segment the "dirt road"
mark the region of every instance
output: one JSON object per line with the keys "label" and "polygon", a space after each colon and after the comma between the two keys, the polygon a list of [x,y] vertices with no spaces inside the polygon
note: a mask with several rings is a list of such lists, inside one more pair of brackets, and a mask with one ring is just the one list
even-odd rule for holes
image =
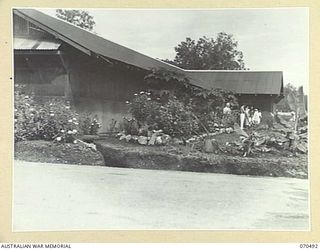
{"label": "dirt road", "polygon": [[13,224],[13,231],[74,230],[131,229],[242,229],[277,230],[309,230],[308,203],[308,180],[285,178],[253,177],[217,174],[151,170],[128,169],[86,166],[80,166],[16,161],[14,169],[14,191]]}

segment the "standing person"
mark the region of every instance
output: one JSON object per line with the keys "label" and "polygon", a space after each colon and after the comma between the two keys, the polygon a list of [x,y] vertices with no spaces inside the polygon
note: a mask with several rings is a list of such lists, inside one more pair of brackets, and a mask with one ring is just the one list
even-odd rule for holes
{"label": "standing person", "polygon": [[223,109],[223,115],[226,116],[230,115],[231,113],[230,103],[226,103],[226,105]]}
{"label": "standing person", "polygon": [[245,107],[247,106],[243,105],[242,105],[240,109],[240,128],[242,129],[244,128],[245,118],[246,114],[245,116]]}
{"label": "standing person", "polygon": [[246,105],[245,112],[245,126],[251,126],[251,121],[250,112],[250,108],[247,106]]}
{"label": "standing person", "polygon": [[259,125],[261,123],[262,119],[262,113],[259,109],[258,111],[259,119]]}
{"label": "standing person", "polygon": [[256,125],[260,124],[261,120],[261,111],[260,113],[258,109],[255,109],[252,117],[252,121],[254,125]]}
{"label": "standing person", "polygon": [[250,126],[253,125],[253,120],[254,110],[253,106],[250,107],[249,116],[249,120]]}

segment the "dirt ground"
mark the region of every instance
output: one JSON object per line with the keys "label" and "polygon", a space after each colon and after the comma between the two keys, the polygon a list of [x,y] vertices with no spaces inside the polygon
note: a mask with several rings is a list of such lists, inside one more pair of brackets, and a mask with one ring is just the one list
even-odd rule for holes
{"label": "dirt ground", "polygon": [[[299,154],[296,156],[290,156],[290,152],[282,150],[266,153],[261,153],[257,152],[249,157],[243,157],[240,155],[232,155],[219,151],[208,154],[187,146],[179,145],[153,146],[145,146],[118,140],[120,139],[112,136],[108,136],[95,141],[98,151],[95,151],[81,144],[66,144],[43,141],[28,141],[20,142],[15,144],[15,159],[33,162],[58,163],[68,164],[89,165],[149,169],[175,170],[182,171],[203,172],[222,173],[244,175],[281,177],[308,178],[308,159],[307,154]],[[221,146],[240,138],[235,132],[230,134],[224,134],[218,135],[214,138]]]}
{"label": "dirt ground", "polygon": [[102,166],[104,165],[104,161],[101,153],[92,150],[92,149],[79,144],[65,143],[56,143],[48,141],[37,140],[33,141],[24,141],[15,143],[14,154],[14,158],[17,160],[21,160],[33,162],[54,163],[72,164],[83,165],[91,165]]}
{"label": "dirt ground", "polygon": [[[155,146],[144,146],[131,143],[127,143],[116,138],[109,137],[95,142],[98,149],[104,157],[107,166],[132,168],[151,169],[174,170],[198,172],[224,173],[231,174],[261,176],[286,177],[303,178],[308,178],[307,154],[290,157],[278,155],[274,155],[270,153],[261,154],[250,157],[244,157],[237,155],[227,155],[220,152],[208,154],[197,151],[181,145]],[[234,135],[226,135],[231,138]]]}

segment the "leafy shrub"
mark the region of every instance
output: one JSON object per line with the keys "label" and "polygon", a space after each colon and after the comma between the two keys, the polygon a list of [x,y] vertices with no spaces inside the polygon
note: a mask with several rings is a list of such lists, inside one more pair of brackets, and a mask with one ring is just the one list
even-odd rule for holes
{"label": "leafy shrub", "polygon": [[63,100],[53,99],[44,103],[39,103],[35,102],[33,97],[25,94],[23,85],[15,85],[15,101],[14,105],[15,109],[14,117],[15,121],[15,141],[28,140],[36,140],[40,139],[47,140],[51,140],[55,139],[59,141],[73,142],[79,130],[78,114],[70,108],[70,103]]}
{"label": "leafy shrub", "polygon": [[117,120],[113,119],[112,118],[110,124],[109,122],[108,131],[111,132],[117,132],[121,131],[119,129],[119,124]]}
{"label": "leafy shrub", "polygon": [[193,108],[193,112],[197,115],[203,124],[209,126],[208,122],[232,124],[236,121],[234,115],[229,116],[225,118],[223,114],[223,109],[227,102],[233,107],[237,107],[238,103],[236,98],[232,92],[226,91],[221,89],[217,89],[207,90],[203,89],[195,92],[191,99],[191,103]]}
{"label": "leafy shrub", "polygon": [[238,110],[232,110],[231,114],[226,116],[223,116],[222,120],[221,121],[222,124],[226,127],[233,127],[235,123],[239,123],[240,115],[240,111]]}
{"label": "leafy shrub", "polygon": [[63,100],[53,99],[50,101],[45,103],[42,107],[42,118],[39,122],[41,130],[40,131],[40,139],[48,140],[57,139],[57,141],[70,142],[74,142],[76,134],[79,134],[79,115],[75,111],[71,109],[70,103]]}
{"label": "leafy shrub", "polygon": [[204,128],[205,126],[209,131],[214,129],[214,123],[224,124],[230,126],[237,122],[238,117],[236,112],[232,112],[232,115],[228,117],[223,117],[223,109],[227,102],[234,108],[238,107],[238,100],[232,92],[221,89],[213,89],[209,90],[198,87],[191,84],[189,79],[183,74],[179,74],[173,71],[162,69],[153,69],[152,72],[145,77],[146,82],[155,89],[162,94],[165,93],[168,98],[162,98],[161,94],[158,96],[162,99],[166,99],[166,102],[174,96],[180,101],[184,103],[186,106],[190,107],[195,116],[197,117],[203,126],[199,126],[202,132],[206,132]]}
{"label": "leafy shrub", "polygon": [[139,126],[137,120],[135,118],[131,118],[125,117],[123,119],[122,126],[124,133],[130,135],[138,135],[139,133]]}
{"label": "leafy shrub", "polygon": [[138,123],[139,126],[144,126],[142,125],[147,124],[151,125],[154,124],[159,111],[160,104],[152,99],[152,97],[151,93],[142,91],[138,94],[135,94],[135,95],[132,101],[129,105],[129,111]]}
{"label": "leafy shrub", "polygon": [[140,134],[141,131],[145,132],[146,128],[149,130],[162,129],[164,133],[174,137],[187,137],[199,130],[198,123],[192,111],[191,106],[186,105],[175,97],[169,96],[165,103],[159,98],[150,93],[141,91],[138,95],[137,93],[130,104],[129,109],[133,119],[125,118],[123,126],[126,134],[131,134],[133,135]]}
{"label": "leafy shrub", "polygon": [[33,126],[32,120],[34,115],[35,107],[34,101],[32,97],[27,95],[23,93],[24,86],[22,85],[15,85],[14,100],[14,131],[15,131],[14,135],[15,141],[18,141],[25,140],[29,137],[32,137],[36,130]]}
{"label": "leafy shrub", "polygon": [[100,127],[101,127],[101,124],[98,122],[97,117],[98,116],[91,117],[93,116],[89,113],[85,113],[80,116],[80,130],[82,134],[89,135],[97,135]]}
{"label": "leafy shrub", "polygon": [[214,132],[216,129],[216,125],[227,127],[233,126],[234,123],[237,122],[239,112],[233,111],[231,115],[223,116],[222,110],[226,102],[230,102],[234,106],[238,104],[233,94],[222,90],[202,91],[198,90],[195,95],[186,102],[185,98],[183,100],[173,95],[167,95],[165,99],[160,96],[143,91],[138,94],[136,94],[131,103],[127,102],[129,105],[129,110],[133,118],[134,119],[125,119],[123,126],[126,134],[139,134],[139,131],[146,127],[150,130],[157,129],[161,129],[165,133],[171,136],[179,138],[186,138],[197,133],[208,132]]}
{"label": "leafy shrub", "polygon": [[168,134],[174,137],[182,138],[184,137],[188,137],[195,133],[199,130],[199,125],[197,120],[194,115],[190,106],[184,104],[174,97],[175,98],[169,99],[168,103],[160,107],[159,112],[157,118],[157,122],[158,128],[162,129],[164,133]]}

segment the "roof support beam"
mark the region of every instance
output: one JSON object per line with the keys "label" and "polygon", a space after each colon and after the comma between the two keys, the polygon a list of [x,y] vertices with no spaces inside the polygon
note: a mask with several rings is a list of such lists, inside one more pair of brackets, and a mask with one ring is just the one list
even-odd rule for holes
{"label": "roof support beam", "polygon": [[14,12],[16,14],[21,17],[37,26],[43,30],[53,35],[57,38],[67,43],[85,53],[90,56],[91,56],[91,51],[82,46],[70,39],[69,39],[55,31],[33,19],[27,16],[15,9]]}
{"label": "roof support beam", "polygon": [[16,50],[15,48],[14,53],[16,55],[55,55],[59,54],[59,51],[57,50]]}

